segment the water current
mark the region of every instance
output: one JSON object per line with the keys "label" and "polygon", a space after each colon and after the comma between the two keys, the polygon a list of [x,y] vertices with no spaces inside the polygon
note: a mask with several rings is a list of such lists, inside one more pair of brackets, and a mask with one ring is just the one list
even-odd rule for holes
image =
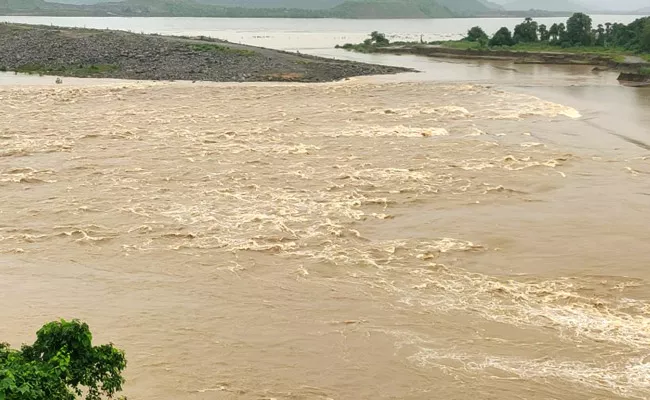
{"label": "water current", "polygon": [[[650,156],[647,145],[650,96],[645,89],[618,86],[613,75],[587,69],[437,62],[413,57],[394,57],[383,61],[426,64],[423,74],[364,78],[328,84],[206,84],[68,80],[55,86],[51,79],[4,75],[0,89],[0,293],[1,338],[15,345],[31,340],[41,323],[58,318],[83,318],[93,327],[96,341],[112,341],[128,352],[126,394],[132,399],[644,399],[650,397],[650,301],[648,263],[650,256]],[[479,75],[467,80],[460,75],[472,70]]]}

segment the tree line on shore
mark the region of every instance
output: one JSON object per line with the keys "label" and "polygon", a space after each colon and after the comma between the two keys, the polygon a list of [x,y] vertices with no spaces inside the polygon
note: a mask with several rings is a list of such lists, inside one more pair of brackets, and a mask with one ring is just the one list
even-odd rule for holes
{"label": "tree line on shore", "polygon": [[531,18],[527,18],[520,24],[516,25],[512,33],[507,27],[502,27],[490,37],[485,32],[481,27],[477,26],[470,29],[463,41],[476,42],[482,47],[507,47],[519,44],[532,44],[539,43],[566,48],[577,47],[589,47],[593,46],[607,48],[619,48],[632,51],[645,52],[650,52],[650,17],[640,18],[629,24],[615,23],[598,24],[595,28],[590,16],[583,13],[575,13],[564,23],[555,23],[549,27],[544,24],[539,24]]}

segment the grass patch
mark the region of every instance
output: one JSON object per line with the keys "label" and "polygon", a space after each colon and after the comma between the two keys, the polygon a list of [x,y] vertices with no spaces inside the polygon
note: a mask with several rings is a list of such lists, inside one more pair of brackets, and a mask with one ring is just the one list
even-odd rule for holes
{"label": "grass patch", "polygon": [[251,56],[257,54],[253,51],[244,49],[236,49],[226,46],[215,44],[206,44],[194,44],[189,47],[194,51],[199,52],[204,52],[223,53],[240,55],[245,56]]}
{"label": "grass patch", "polygon": [[476,42],[464,41],[447,41],[435,43],[447,48],[463,50],[486,49],[486,47],[482,47],[480,43]]}
{"label": "grass patch", "polygon": [[650,76],[650,67],[642,67],[639,72],[641,75]]}
{"label": "grass patch", "polygon": [[625,62],[627,56],[639,56],[650,63],[650,54],[638,54],[631,50],[620,47],[602,47],[598,46],[576,47],[569,47],[565,48],[547,43],[543,42],[533,43],[519,43],[512,46],[496,47],[482,47],[478,42],[460,41],[448,41],[444,42],[436,42],[431,44],[437,44],[447,48],[467,50],[481,49],[490,50],[499,50],[529,52],[545,52],[575,54],[584,54],[605,56],[611,58],[614,62],[621,63]]}
{"label": "grass patch", "polygon": [[85,65],[63,66],[44,66],[40,64],[25,64],[16,68],[15,72],[21,73],[47,75],[58,74],[68,76],[73,76],[84,77],[89,76],[102,75],[119,70],[119,66],[111,64],[97,64]]}
{"label": "grass patch", "polygon": [[376,52],[377,47],[374,45],[370,45],[362,43],[360,44],[355,44],[347,43],[341,46],[338,45],[334,48],[338,48],[361,53],[371,53]]}

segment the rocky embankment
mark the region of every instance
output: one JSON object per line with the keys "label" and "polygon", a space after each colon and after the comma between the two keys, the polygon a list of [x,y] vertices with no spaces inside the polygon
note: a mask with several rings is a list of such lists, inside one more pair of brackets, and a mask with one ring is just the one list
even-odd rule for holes
{"label": "rocky embankment", "polygon": [[235,44],[204,37],[193,38],[138,34],[120,31],[82,29],[0,23],[0,70],[63,76],[113,78],[147,80],[178,80],[230,82],[265,81],[324,82],[356,76],[398,73],[408,71],[402,68],[374,65],[328,59]]}

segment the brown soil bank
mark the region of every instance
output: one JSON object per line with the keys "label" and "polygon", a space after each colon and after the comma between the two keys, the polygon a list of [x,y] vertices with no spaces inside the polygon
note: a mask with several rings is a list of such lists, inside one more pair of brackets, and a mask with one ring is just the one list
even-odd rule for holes
{"label": "brown soil bank", "polygon": [[0,27],[0,70],[64,76],[154,80],[185,80],[230,82],[235,81],[278,81],[317,82],[332,81],[354,76],[388,74],[408,71],[407,69],[334,60],[235,44],[204,37],[192,38],[137,34],[118,31],[66,28],[2,23]]}
{"label": "brown soil bank", "polygon": [[650,75],[639,73],[634,73],[624,72],[619,75],[618,80],[623,83],[634,86],[650,86]]}

